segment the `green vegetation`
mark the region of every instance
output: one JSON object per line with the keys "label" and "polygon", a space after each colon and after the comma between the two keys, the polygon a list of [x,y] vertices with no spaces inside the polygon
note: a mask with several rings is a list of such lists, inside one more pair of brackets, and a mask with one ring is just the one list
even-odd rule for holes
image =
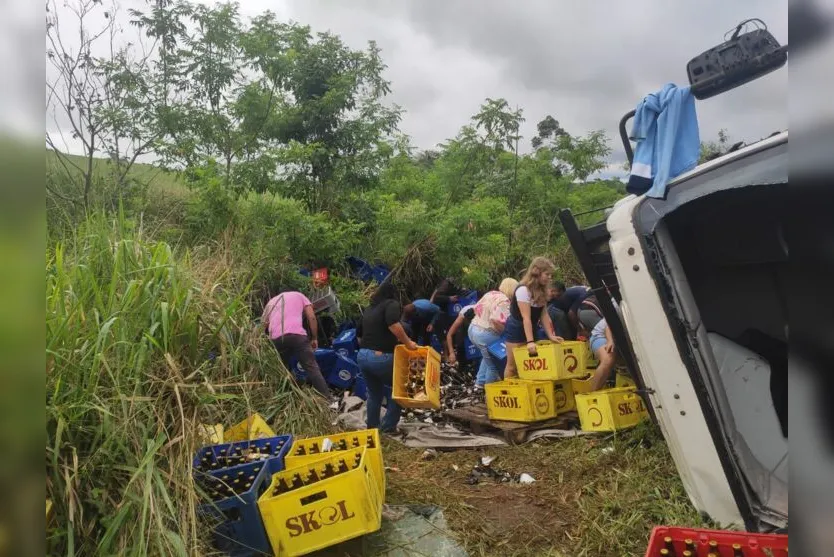
{"label": "green vegetation", "polygon": [[[57,34],[68,29],[50,9],[47,61],[55,70],[53,107],[73,122],[66,133],[81,145],[77,155],[64,153],[59,138],[47,135],[47,417],[47,494],[55,503],[55,522],[47,540],[50,554],[203,555],[205,529],[197,522],[190,465],[199,423],[234,423],[256,410],[279,431],[306,434],[326,432],[330,422],[306,390],[296,387],[255,321],[265,300],[279,287],[310,288],[298,267],[328,265],[346,318],[355,317],[368,300],[368,288],[346,274],[345,257],[352,255],[389,264],[405,296],[423,295],[444,275],[457,276],[464,286],[485,290],[507,275],[518,275],[533,255],[546,254],[559,264],[558,278],[570,282],[583,280],[558,221],[558,210],[567,206],[578,212],[609,206],[625,193],[620,181],[593,180],[611,150],[602,131],[572,136],[551,115],[543,115],[529,144],[518,134],[524,111],[501,99],[486,99],[477,115],[461,115],[461,131],[434,150],[418,150],[396,129],[402,109],[387,104],[382,54],[372,41],[364,51],[351,49],[337,36],[278,21],[271,13],[243,22],[234,3],[211,7],[173,0],[154,0],[143,10],[122,14],[96,0],[72,0],[89,32],[78,51],[63,51]],[[420,493],[405,474],[390,475],[392,502],[434,501],[448,505],[452,528],[475,554],[518,553],[541,554],[546,545],[582,555],[624,555],[639,548],[654,521],[694,521],[661,441],[649,453],[625,447],[612,464],[582,440],[501,450],[502,459],[535,465],[543,506],[568,493],[558,507],[572,517],[554,537],[542,529],[527,539],[478,530],[466,496],[450,501],[453,485]],[[117,33],[129,20],[145,34],[151,53],[129,44],[96,59],[94,41]],[[389,443],[392,464],[430,474],[411,451]],[[615,508],[616,500],[636,499],[634,506]],[[566,477],[571,491],[557,487]],[[601,543],[612,534],[621,542]]]}

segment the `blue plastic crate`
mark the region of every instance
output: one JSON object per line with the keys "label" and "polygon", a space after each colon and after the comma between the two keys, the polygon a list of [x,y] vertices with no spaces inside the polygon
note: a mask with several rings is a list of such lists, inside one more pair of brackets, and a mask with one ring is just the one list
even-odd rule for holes
{"label": "blue plastic crate", "polygon": [[500,362],[500,366],[502,369],[506,366],[507,358],[507,353],[505,341],[503,338],[488,346],[489,353]]}
{"label": "blue plastic crate", "polygon": [[353,384],[360,371],[358,364],[354,361],[337,353],[335,355],[336,361],[329,373],[325,377],[327,383],[338,388],[349,389]]}
{"label": "blue plastic crate", "polygon": [[[367,400],[368,391],[367,390],[367,385],[364,378],[360,373],[356,379],[353,386],[352,393],[353,395],[363,399],[363,400]],[[392,396],[392,386],[386,386],[382,406],[387,408],[388,399],[390,400]]]}
{"label": "blue plastic crate", "polygon": [[349,359],[353,359],[355,360],[358,347],[356,328],[342,331],[332,343],[332,348],[340,355]]}
{"label": "blue plastic crate", "polygon": [[390,273],[390,269],[383,265],[378,265],[373,267],[371,271],[373,278],[377,283],[382,284],[387,277]]}
{"label": "blue plastic crate", "polygon": [[437,334],[432,333],[429,340],[429,344],[434,350],[438,352],[438,354],[442,354],[443,350],[443,346]]}
{"label": "blue plastic crate", "polygon": [[480,350],[473,344],[467,335],[464,339],[464,347],[465,353],[467,360],[471,361],[479,359],[482,357]]}
{"label": "blue plastic crate", "polygon": [[367,395],[368,395],[366,382],[360,371],[354,382],[352,390],[352,394],[362,399],[363,400],[367,400]]}
{"label": "blue plastic crate", "polygon": [[[321,371],[324,377],[328,376],[337,362],[337,355],[335,350],[320,348],[315,351],[314,355]],[[295,358],[290,358],[290,363],[291,369],[298,381],[302,382],[307,380],[307,374],[299,361]]]}
{"label": "blue plastic crate", "polygon": [[373,271],[373,267],[364,260],[352,256],[345,259],[353,272],[358,276],[360,280],[367,282],[371,281],[374,277]]}
{"label": "blue plastic crate", "polygon": [[222,466],[224,457],[232,454],[239,449],[244,455],[248,452],[257,452],[268,451],[269,457],[271,467],[275,472],[283,469],[284,457],[290,449],[293,441],[292,435],[282,435],[274,437],[220,444],[203,447],[197,451],[192,463],[195,475],[201,474],[201,464],[204,457],[208,458],[210,463],[220,462],[221,467],[216,470],[226,470],[249,465],[238,463]]}
{"label": "blue plastic crate", "polygon": [[[241,472],[244,478],[255,476],[252,486],[245,492],[215,501],[201,504],[198,508],[198,515],[213,526],[212,538],[215,546],[218,550],[234,557],[250,557],[275,554],[266,534],[257,503],[258,498],[269,488],[272,474],[281,470],[273,468],[271,462],[255,462],[229,469],[210,472],[207,476],[220,479],[225,475],[234,478]],[[279,459],[274,457],[271,461],[277,465]],[[279,465],[283,468],[283,457]],[[231,476],[232,470],[236,476]]]}
{"label": "blue plastic crate", "polygon": [[469,293],[460,295],[457,302],[449,304],[448,313],[452,316],[458,316],[461,310],[466,306],[477,303],[478,299],[478,293],[475,291]]}

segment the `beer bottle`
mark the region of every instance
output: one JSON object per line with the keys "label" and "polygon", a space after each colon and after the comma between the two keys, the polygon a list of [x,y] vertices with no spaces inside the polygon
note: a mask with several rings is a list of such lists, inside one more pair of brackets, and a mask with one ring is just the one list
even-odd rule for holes
{"label": "beer bottle", "polygon": [[293,481],[292,485],[293,489],[296,489],[304,486],[304,482],[300,474],[299,473],[295,473],[293,477]]}
{"label": "beer bottle", "polygon": [[339,464],[338,472],[341,473],[347,472],[349,469],[346,463],[345,459],[340,459]]}
{"label": "beer bottle", "polygon": [[744,557],[743,549],[742,548],[741,544],[736,543],[732,545],[733,553],[733,557]]}
{"label": "beer bottle", "polygon": [[319,481],[319,477],[315,469],[311,468],[307,476],[307,484],[311,484]]}
{"label": "beer bottle", "polygon": [[372,435],[368,435],[366,445],[367,448],[371,449],[375,448],[374,440]]}
{"label": "beer bottle", "polygon": [[694,557],[694,553],[690,550],[686,549],[688,550],[684,550],[682,554],[683,557]]}
{"label": "beer bottle", "polygon": [[675,553],[673,540],[671,536],[667,536],[665,537],[664,538],[664,547],[667,551],[667,555],[674,557]]}
{"label": "beer bottle", "polygon": [[340,450],[348,450],[349,446],[348,448],[347,440],[344,438],[343,437],[340,441]]}
{"label": "beer bottle", "polygon": [[696,554],[696,548],[694,543],[692,539],[685,539],[684,541],[685,549],[688,550],[694,554],[695,552]]}
{"label": "beer bottle", "polygon": [[356,448],[360,447],[361,445],[358,437],[354,436],[353,439],[353,447]]}
{"label": "beer bottle", "polygon": [[299,445],[296,450],[296,455],[294,456],[302,456],[306,455],[306,449],[304,445]]}
{"label": "beer bottle", "polygon": [[671,555],[668,549],[664,548],[662,548],[659,553],[660,556],[663,557],[670,557]]}
{"label": "beer bottle", "polygon": [[323,479],[331,477],[335,475],[335,471],[333,465],[329,463],[328,462],[325,466],[324,470]]}
{"label": "beer bottle", "polygon": [[714,540],[710,540],[708,543],[708,551],[714,553],[718,553],[718,542]]}

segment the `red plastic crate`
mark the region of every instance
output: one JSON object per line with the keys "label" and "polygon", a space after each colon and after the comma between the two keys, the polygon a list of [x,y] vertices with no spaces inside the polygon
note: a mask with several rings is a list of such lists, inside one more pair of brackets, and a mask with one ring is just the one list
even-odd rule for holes
{"label": "red plastic crate", "polygon": [[[671,538],[674,550],[673,556],[682,557],[685,549],[685,540],[692,540],[696,550],[692,552],[693,557],[707,557],[712,550],[721,557],[736,557],[733,546],[737,544],[741,546],[741,556],[746,557],[788,557],[788,536],[773,534],[757,534],[745,532],[699,529],[660,526],[653,529],[645,557],[659,557],[662,549],[666,548],[665,538]],[[710,541],[718,542],[717,551],[708,546]]]}

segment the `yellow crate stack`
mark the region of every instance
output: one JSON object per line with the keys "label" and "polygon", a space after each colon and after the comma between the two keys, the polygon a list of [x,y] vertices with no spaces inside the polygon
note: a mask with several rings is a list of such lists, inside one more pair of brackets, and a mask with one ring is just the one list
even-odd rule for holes
{"label": "yellow crate stack", "polygon": [[307,554],[380,529],[384,495],[379,489],[380,482],[374,465],[369,457],[370,449],[363,447],[316,455],[317,460],[273,474],[270,486],[257,501],[270,543],[275,551],[291,557]]}
{"label": "yellow crate stack", "polygon": [[543,380],[510,379],[496,382],[485,385],[485,391],[487,408],[490,419],[507,421],[526,422],[542,421],[555,417],[559,414],[575,409],[575,403],[570,379],[556,380]]}

